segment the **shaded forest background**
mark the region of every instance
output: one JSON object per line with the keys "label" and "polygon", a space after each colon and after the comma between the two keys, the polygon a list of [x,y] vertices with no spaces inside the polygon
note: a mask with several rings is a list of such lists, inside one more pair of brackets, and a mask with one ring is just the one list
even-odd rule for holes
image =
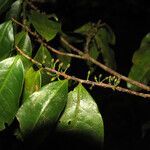
{"label": "shaded forest background", "polygon": [[[62,27],[64,31],[68,32],[72,31],[78,27],[90,21],[93,22],[97,22],[99,19],[108,24],[112,29],[115,33],[116,37],[116,44],[114,47],[117,64],[117,71],[127,76],[129,71],[132,64],[132,58],[134,51],[138,48],[142,38],[150,31],[150,22],[149,18],[150,14],[150,9],[148,3],[148,1],[146,2],[134,0],[123,0],[119,1],[115,0],[53,0],[46,0],[46,2],[34,2],[34,4],[42,10],[51,13],[55,13],[58,17],[62,23]],[[150,103],[146,99],[133,96],[116,92],[110,90],[106,90],[98,88],[94,88],[90,92],[95,99],[98,104],[104,120],[105,132],[105,149],[110,150],[145,149],[150,149],[150,128],[143,137],[143,132],[142,128],[145,123],[150,120]],[[15,144],[21,144],[17,142],[14,136],[12,136],[11,130],[14,125],[10,128],[1,135],[0,140],[3,146],[7,145],[8,149],[15,149]],[[61,137],[56,136],[52,140],[51,138],[46,141],[44,145],[46,146],[51,143],[55,147],[60,147],[65,149],[66,145],[71,148],[72,144],[77,144],[72,142],[68,143]],[[81,64],[78,60],[78,63],[75,59],[72,64],[74,68],[73,73],[79,76],[84,77],[85,73],[87,70],[85,64]],[[11,143],[8,146],[7,143]],[[99,72],[101,70],[96,70]]]}

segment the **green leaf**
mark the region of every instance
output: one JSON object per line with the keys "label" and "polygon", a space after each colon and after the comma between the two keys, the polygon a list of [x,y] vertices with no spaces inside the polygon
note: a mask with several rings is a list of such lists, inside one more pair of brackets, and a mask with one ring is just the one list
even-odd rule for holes
{"label": "green leaf", "polygon": [[145,34],[147,35],[143,38],[141,43],[140,48],[147,47],[148,46],[149,48],[150,44],[150,33],[147,33],[149,34]]}
{"label": "green leaf", "polygon": [[97,59],[100,53],[100,52],[97,47],[95,40],[92,40],[90,46],[89,50],[89,54],[92,58]]}
{"label": "green leaf", "polygon": [[21,10],[21,8],[22,0],[18,0],[16,1],[12,4],[10,9],[7,13],[6,15],[6,19],[8,19],[8,20],[12,18],[14,18],[18,20]]}
{"label": "green leaf", "polygon": [[[49,51],[48,52],[47,48],[42,45],[41,45],[36,54],[34,58],[35,60],[41,63],[47,67],[51,67],[52,63],[52,61],[51,63],[52,58]],[[47,71],[46,73],[44,70],[40,70],[42,79],[42,86],[50,82],[51,77],[50,76]]]}
{"label": "green leaf", "polygon": [[[143,39],[141,43],[140,48],[136,51],[135,52],[133,56],[132,63],[133,61],[133,66],[132,66],[130,71],[128,77],[132,79],[140,82],[146,84],[148,84],[150,80],[150,33],[148,33]],[[129,83],[127,83],[127,87],[133,90],[136,90],[137,91],[142,89]]]}
{"label": "green leaf", "polygon": [[14,57],[12,57],[4,60],[0,62],[0,130],[6,129],[5,128],[5,124],[10,125],[12,122],[18,110],[19,106],[19,100],[22,90],[23,83],[24,79],[24,70],[23,65],[21,59],[20,60],[18,56]]}
{"label": "green leaf", "polygon": [[14,42],[13,26],[11,21],[6,21],[8,22],[4,22],[3,24],[0,24],[0,61],[8,57],[10,54],[13,48]]}
{"label": "green leaf", "polygon": [[105,24],[105,26],[99,29],[99,33],[100,31],[101,33],[100,32],[101,38],[104,43],[108,43],[112,45],[115,45],[116,41],[116,38],[114,33],[110,27],[109,25]]}
{"label": "green leaf", "polygon": [[[15,38],[15,43],[23,52],[29,56],[33,55],[32,54],[32,46],[30,38],[27,32],[23,31],[19,33],[18,33]],[[20,55],[21,58],[25,68],[25,70],[29,69],[30,65],[31,67],[31,62],[26,58],[24,56]]]}
{"label": "green leaf", "polygon": [[80,27],[73,32],[78,33],[85,35],[87,35],[87,34],[91,29],[93,26],[91,22],[87,23]]}
{"label": "green leaf", "polygon": [[85,136],[88,140],[89,137],[89,139],[97,141],[102,144],[103,142],[104,136],[104,132],[103,121],[100,113],[99,112],[97,105],[93,99],[84,87],[80,84],[74,89],[74,90],[70,92],[68,96],[68,100],[67,105],[63,114],[59,121],[58,127],[58,131],[65,132],[73,132],[78,133]]}
{"label": "green leaf", "polygon": [[110,44],[115,44],[115,36],[113,32],[108,28],[104,27],[106,28],[100,28],[97,33],[95,37],[95,39],[97,43],[99,49],[101,49],[101,51],[104,61],[107,66],[111,68],[116,69],[116,65],[115,56],[114,52],[110,46]]}
{"label": "green leaf", "polygon": [[111,28],[106,24],[102,27],[97,27],[93,24],[92,23],[88,23],[75,30],[75,33],[79,33],[85,36],[93,36],[93,40],[97,41],[96,42],[96,45],[93,44],[92,39],[89,48],[89,53],[92,57],[92,54],[95,58],[99,56],[100,52],[101,52],[104,62],[107,66],[113,69],[116,69],[116,64],[114,52],[110,45],[114,45],[116,40],[115,37],[115,35]]}
{"label": "green leaf", "polygon": [[53,21],[49,20],[47,16],[43,14],[39,13],[35,11],[33,11],[32,11],[30,16],[29,14],[29,20],[33,25],[36,31],[48,41],[52,40],[56,35],[57,33],[61,31],[61,27],[60,23]]}
{"label": "green leaf", "polygon": [[29,70],[28,69],[25,75],[24,89],[23,94],[23,102],[25,102],[30,95],[36,91],[40,91],[39,90],[41,87],[41,75],[40,70],[36,71],[31,67]]}
{"label": "green leaf", "polygon": [[17,118],[19,122],[22,135],[24,138],[29,137],[30,137],[31,133],[33,136],[34,134],[39,136],[40,133],[40,137],[45,136],[49,134],[49,130],[51,130],[53,126],[54,126],[60,115],[60,114],[64,108],[67,100],[68,85],[68,81],[66,80],[63,81],[59,81],[53,82],[41,88],[38,92],[34,92],[26,101],[21,107],[18,112],[17,114]]}
{"label": "green leaf", "polygon": [[7,7],[8,9],[15,0],[0,0],[0,16],[6,9],[7,11]]}
{"label": "green leaf", "polygon": [[51,65],[51,62],[52,58],[50,53],[47,49],[46,47],[41,44],[41,45],[36,54],[34,58],[35,60],[43,64],[48,67],[52,66]]}
{"label": "green leaf", "polygon": [[[100,51],[97,46],[95,39],[93,39],[90,44],[89,47],[89,55],[96,60],[99,56],[100,55]],[[93,63],[89,62],[87,62],[88,67],[89,66],[91,73],[95,70],[94,65],[93,67]]]}

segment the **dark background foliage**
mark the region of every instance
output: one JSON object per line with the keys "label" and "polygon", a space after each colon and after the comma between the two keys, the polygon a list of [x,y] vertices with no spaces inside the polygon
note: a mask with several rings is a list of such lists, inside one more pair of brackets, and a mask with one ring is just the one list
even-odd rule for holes
{"label": "dark background foliage", "polygon": [[[129,71],[132,64],[132,56],[135,50],[138,48],[142,38],[150,31],[150,23],[149,19],[150,11],[149,7],[148,2],[139,1],[135,0],[123,0],[121,1],[113,0],[63,0],[61,1],[57,1],[51,5],[51,9],[48,6],[47,10],[53,10],[58,15],[61,20],[63,25],[63,29],[67,31],[72,30],[89,21],[97,22],[99,19],[109,24],[115,33],[116,37],[116,44],[114,48],[116,57],[117,65],[117,71],[127,76]],[[137,97],[102,89],[94,88],[91,93],[96,100],[100,107],[101,112],[104,119],[105,131],[105,149],[113,150],[112,149],[118,150],[131,149],[146,149],[146,147],[150,147],[149,141],[150,137],[149,133],[146,134],[144,138],[142,138],[142,125],[150,119],[148,114],[150,113],[149,109],[150,103],[146,100]],[[76,73],[80,72],[84,66],[73,66],[76,67]]]}
{"label": "dark background foliage", "polygon": [[[64,31],[72,31],[78,27],[89,21],[97,22],[99,19],[108,24],[112,28],[115,33],[116,37],[116,45],[114,46],[117,64],[117,71],[127,76],[129,71],[132,64],[132,56],[134,52],[139,46],[141,39],[149,32],[150,28],[150,23],[149,19],[150,13],[148,2],[146,2],[135,0],[123,0],[121,1],[113,0],[52,0],[47,1],[43,3],[38,2],[34,2],[41,10],[52,13],[56,14],[62,23],[62,27]],[[108,150],[143,149],[150,148],[150,131],[146,133],[146,135],[142,138],[142,128],[143,124],[150,120],[149,113],[150,115],[150,102],[142,98],[137,97],[125,94],[99,88],[94,88],[90,92],[95,99],[98,104],[102,114],[104,120],[105,134],[105,149]],[[49,137],[44,144],[40,148],[51,144],[57,148],[64,149],[70,146],[70,150],[72,144],[77,145],[81,145],[78,149],[82,147],[87,147],[86,143],[79,142],[79,144],[67,141],[67,136],[58,135],[53,137],[54,138]],[[16,124],[15,122],[10,128],[2,133],[0,137],[0,145],[3,145],[7,149],[15,149],[17,145],[22,146],[15,138],[12,134],[12,130]],[[73,73],[78,75],[85,78],[85,73],[87,70],[85,64],[74,60],[72,64],[74,68]],[[99,72],[102,70],[96,70]]]}

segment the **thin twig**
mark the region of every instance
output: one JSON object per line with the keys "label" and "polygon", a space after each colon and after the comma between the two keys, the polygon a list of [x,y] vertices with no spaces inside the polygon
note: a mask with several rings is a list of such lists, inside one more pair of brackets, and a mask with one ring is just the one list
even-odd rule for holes
{"label": "thin twig", "polygon": [[37,34],[33,32],[26,26],[25,26],[13,18],[12,19],[13,21],[24,28],[27,31],[36,38],[39,43],[44,44],[45,48],[46,47],[53,52],[57,54],[69,57],[75,57],[73,58],[83,59],[89,61],[98,66],[107,72],[108,72],[113,75],[117,77],[121,80],[121,79],[127,82],[137,86],[147,91],[150,91],[150,87],[139,82],[131,79],[127,77],[122,75],[115,71],[103,64],[94,59],[90,56],[88,55],[90,54],[85,54],[80,50],[76,48],[70,44],[62,37],[61,38],[62,42],[72,49],[73,51],[78,52],[79,55],[77,55],[70,53],[66,53],[62,52],[59,50],[57,50],[50,46],[40,38]]}
{"label": "thin twig", "polygon": [[150,98],[150,94],[147,94],[134,91],[124,88],[118,86],[116,87],[112,85],[104,83],[91,81],[87,80],[85,80],[72,76],[65,74],[67,73],[57,71],[57,70],[46,67],[45,66],[44,68],[42,64],[37,61],[33,59],[29,56],[26,54],[20,49],[16,46],[16,50],[23,56],[25,57],[33,63],[43,68],[43,70],[53,73],[55,73],[60,76],[63,76],[65,79],[72,80],[82,83],[94,86],[98,86],[100,87],[107,88],[123,92],[134,95],[139,96],[145,98]]}
{"label": "thin twig", "polygon": [[92,40],[95,36],[97,33],[99,28],[103,26],[103,23],[101,26],[101,20],[100,20],[96,23],[98,24],[92,24],[91,28],[90,28],[86,34],[86,40],[84,48],[84,53],[89,53],[89,50],[90,44]]}
{"label": "thin twig", "polygon": [[86,39],[86,41],[84,49],[84,53],[89,53],[89,47],[92,37],[91,36],[87,36]]}
{"label": "thin twig", "polygon": [[[84,55],[84,53],[80,50],[75,47],[74,47],[65,40],[65,38],[61,36],[60,38],[62,42],[68,46],[68,47],[72,49],[72,51],[73,51],[79,54],[80,55]],[[69,44],[69,46],[67,45]]]}
{"label": "thin twig", "polygon": [[39,42],[39,43],[44,45],[47,49],[59,55],[62,55],[68,57],[72,57],[80,59],[84,59],[85,58],[79,55],[77,55],[70,53],[62,52],[61,50],[57,50],[52,47],[49,45],[43,40],[42,40],[38,34],[35,33],[37,32],[32,32],[28,27],[22,24],[13,18],[12,17],[12,21],[13,21],[17,24],[19,25],[23,28],[33,36],[36,38],[37,42]]}
{"label": "thin twig", "polygon": [[[120,79],[121,79],[127,82],[137,86],[147,91],[150,91],[150,87],[139,82],[131,79],[127,77],[122,75],[115,71],[103,64],[93,58],[87,54],[85,55],[83,56],[85,56],[85,60],[87,60],[98,66],[107,72],[119,78]],[[75,51],[75,50],[78,52],[79,56],[82,51],[74,47],[74,46],[67,42],[67,40],[66,40],[62,37],[61,39],[64,44],[65,44],[70,48]]]}

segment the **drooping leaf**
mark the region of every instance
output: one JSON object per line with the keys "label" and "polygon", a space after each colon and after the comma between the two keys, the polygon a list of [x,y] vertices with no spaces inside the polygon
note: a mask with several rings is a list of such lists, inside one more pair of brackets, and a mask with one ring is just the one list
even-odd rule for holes
{"label": "drooping leaf", "polygon": [[14,43],[14,39],[13,28],[12,21],[8,21],[6,22],[5,22],[1,24],[0,25],[0,60],[2,60],[8,57],[10,54],[13,48]]}
{"label": "drooping leaf", "polygon": [[63,114],[59,121],[58,128],[59,131],[63,132],[78,133],[80,137],[81,136],[83,135],[88,139],[93,140],[102,144],[103,142],[104,136],[104,132],[103,121],[100,113],[99,112],[97,105],[93,99],[84,87],[80,84],[74,89],[74,90],[69,93],[68,98],[67,105]]}
{"label": "drooping leaf", "polygon": [[1,130],[5,129],[5,124],[10,125],[12,122],[18,110],[19,106],[19,100],[22,90],[23,83],[24,79],[24,70],[23,65],[21,59],[20,60],[18,56],[14,57],[12,57],[4,60],[0,62],[0,130]]}
{"label": "drooping leaf", "polygon": [[150,33],[147,33],[145,37],[142,39],[141,43],[140,48],[147,47],[148,46],[149,48],[150,42]]}
{"label": "drooping leaf", "polygon": [[30,95],[36,91],[40,91],[39,90],[41,87],[41,75],[40,70],[36,71],[31,67],[29,70],[28,69],[25,75],[24,89],[23,94],[23,102],[25,102]]}
{"label": "drooping leaf", "polygon": [[49,130],[51,130],[53,126],[59,118],[60,114],[64,108],[65,105],[67,100],[68,84],[67,80],[63,80],[65,81],[59,81],[53,82],[43,87],[37,92],[35,92],[29,97],[28,98],[24,104],[22,105],[17,114],[17,118],[19,122],[20,126],[20,128],[23,138],[29,137],[31,134],[33,135],[31,136],[40,134],[40,137],[43,138],[42,136],[45,136],[49,134]]}
{"label": "drooping leaf", "polygon": [[[95,39],[93,39],[90,44],[89,47],[89,55],[96,60],[99,56],[100,55],[100,51],[97,46]],[[88,67],[89,66],[91,73],[95,70],[94,65],[93,67],[93,63],[89,62],[87,62]]]}
{"label": "drooping leaf", "polygon": [[33,25],[36,31],[48,41],[52,40],[56,35],[57,33],[61,31],[61,27],[60,23],[50,20],[48,18],[46,15],[39,13],[35,11],[32,11],[30,16],[29,14],[29,20]]}
{"label": "drooping leaf", "polygon": [[115,36],[113,32],[108,28],[104,27],[106,28],[100,28],[97,33],[95,37],[95,39],[97,43],[99,49],[101,49],[101,51],[104,61],[107,66],[111,68],[116,69],[116,63],[113,49],[110,46],[110,44],[115,44]]}
{"label": "drooping leaf", "polygon": [[[34,58],[35,60],[41,63],[47,67],[51,67],[52,65],[52,61],[51,63],[52,58],[49,51],[48,52],[47,48],[42,45],[41,45],[36,54]],[[50,82],[51,77],[50,76],[48,73],[42,70],[40,70],[42,79],[42,86]]]}
{"label": "drooping leaf", "polygon": [[89,54],[92,58],[97,59],[100,53],[100,52],[97,47],[95,40],[91,41],[91,42],[89,50]]}
{"label": "drooping leaf", "polygon": [[[143,39],[141,43],[140,48],[136,51],[135,52],[133,56],[132,63],[133,61],[133,66],[132,66],[130,71],[128,77],[132,79],[140,82],[146,84],[148,84],[150,80],[150,33],[148,33]],[[127,83],[127,87],[129,88],[137,91],[141,89],[142,88],[140,88],[129,83]]]}
{"label": "drooping leaf", "polygon": [[104,43],[108,43],[112,45],[114,45],[116,42],[116,38],[114,33],[110,27],[109,25],[105,24],[105,26],[100,28],[99,27],[99,32],[102,32],[98,34],[102,35],[101,36],[101,38]]}
{"label": "drooping leaf", "polygon": [[0,0],[0,16],[6,9],[7,11],[7,7],[8,9],[15,0]]}
{"label": "drooping leaf", "polygon": [[[32,46],[30,38],[27,32],[23,31],[19,33],[18,33],[15,38],[15,43],[23,52],[29,56],[33,55],[32,54]],[[25,70],[29,69],[29,68],[31,65],[31,63],[28,59],[21,55],[22,56],[20,56],[24,65],[25,69]]]}
{"label": "drooping leaf", "polygon": [[[89,36],[93,36],[91,40],[88,48],[89,50],[89,53],[93,55],[94,57],[98,57],[98,52],[99,50],[99,55],[101,51],[101,53],[105,64],[109,67],[113,69],[116,69],[116,63],[115,59],[114,52],[110,45],[114,45],[115,43],[115,35],[111,28],[106,24],[102,27],[98,27],[96,24],[88,23],[75,30],[75,33],[79,33],[85,36],[85,37]],[[93,44],[92,40],[94,40],[96,41],[96,45]],[[89,49],[94,49],[94,51],[92,51]],[[94,48],[91,48],[92,47]]]}
{"label": "drooping leaf", "polygon": [[18,0],[16,1],[12,4],[10,9],[7,13],[6,15],[6,19],[9,19],[14,18],[18,20],[21,10],[21,8],[22,0]]}

